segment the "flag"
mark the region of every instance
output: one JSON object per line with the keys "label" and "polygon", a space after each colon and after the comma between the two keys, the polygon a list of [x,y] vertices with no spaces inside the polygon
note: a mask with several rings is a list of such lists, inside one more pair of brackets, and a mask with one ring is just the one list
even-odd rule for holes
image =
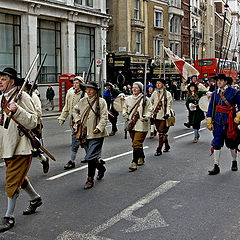
{"label": "flag", "polygon": [[177,69],[184,80],[187,81],[188,77],[192,76],[193,75],[197,75],[198,77],[199,73],[197,69],[196,69],[191,65],[176,55],[169,49],[165,47],[164,48],[164,49],[166,53],[170,59],[173,63],[176,68]]}

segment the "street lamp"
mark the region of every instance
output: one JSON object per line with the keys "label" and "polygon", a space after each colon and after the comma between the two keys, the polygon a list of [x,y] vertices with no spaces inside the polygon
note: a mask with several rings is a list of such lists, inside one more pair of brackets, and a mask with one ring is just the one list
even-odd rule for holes
{"label": "street lamp", "polygon": [[193,63],[195,63],[196,57],[196,33],[195,29],[198,27],[194,24],[192,27],[193,31]]}

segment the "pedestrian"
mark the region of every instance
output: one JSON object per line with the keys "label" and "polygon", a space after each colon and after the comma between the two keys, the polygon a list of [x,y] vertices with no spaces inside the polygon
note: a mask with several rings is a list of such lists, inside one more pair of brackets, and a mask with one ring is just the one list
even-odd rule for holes
{"label": "pedestrian", "polygon": [[225,74],[219,74],[215,77],[216,83],[218,88],[212,94],[208,109],[207,116],[207,128],[213,132],[212,149],[214,161],[214,165],[213,169],[209,171],[209,175],[214,175],[219,174],[220,170],[219,166],[221,149],[225,143],[226,147],[230,149],[232,158],[232,164],[231,171],[238,171],[237,160],[237,152],[239,141],[239,131],[237,127],[240,122],[240,95],[239,91],[229,86],[228,83],[227,78]]}
{"label": "pedestrian", "polygon": [[[48,85],[48,88],[46,92],[46,98],[48,101],[48,105],[50,105],[52,110],[54,110],[54,99],[55,93],[51,85]],[[45,110],[49,111],[49,110],[48,106]]]}
{"label": "pedestrian", "polygon": [[[64,165],[64,169],[70,169],[75,168],[75,166],[76,158],[79,147],[79,142],[76,138],[76,134],[73,128],[75,121],[73,117],[73,109],[74,107],[80,100],[84,95],[83,90],[82,92],[81,86],[84,82],[83,78],[81,76],[77,76],[72,80],[69,81],[73,83],[73,89],[69,90],[66,95],[65,104],[60,116],[58,118],[58,122],[60,126],[62,126],[66,120],[69,115],[70,119],[69,124],[72,131],[71,155],[70,160]],[[86,161],[85,160],[81,161],[81,162],[85,163]]]}
{"label": "pedestrian", "polygon": [[181,100],[185,100],[188,92],[187,85],[188,85],[186,81],[182,81],[181,84],[181,88],[180,86],[181,92]]}
{"label": "pedestrian", "polygon": [[[0,158],[4,159],[6,166],[6,191],[8,199],[7,210],[5,215],[0,225],[0,232],[6,231],[12,228],[15,225],[14,212],[17,196],[18,197],[21,188],[30,196],[30,205],[23,212],[24,215],[33,214],[38,207],[42,205],[42,200],[40,196],[33,187],[27,177],[27,173],[30,168],[32,157],[32,152],[33,148],[29,140],[25,135],[19,134],[18,125],[15,121],[17,121],[27,129],[32,129],[36,127],[38,119],[32,99],[27,93],[23,92],[17,103],[14,100],[19,91],[17,85],[20,85],[20,80],[17,76],[16,70],[12,68],[6,68],[0,72],[0,90],[3,93],[0,97],[1,104],[0,119]],[[9,123],[7,128],[4,127],[10,111],[13,119]]]}
{"label": "pedestrian", "polygon": [[118,130],[117,127],[117,122],[119,113],[118,113],[114,107],[113,103],[116,98],[119,97],[123,100],[125,95],[126,94],[122,93],[119,89],[114,88],[113,84],[111,82],[107,82],[105,85],[106,90],[104,92],[104,98],[107,104],[108,108],[109,114],[108,113],[110,123],[112,124],[112,130],[109,136],[114,136]]}
{"label": "pedestrian", "polygon": [[140,82],[134,82],[132,89],[133,95],[126,97],[122,113],[124,118],[128,123],[128,129],[132,142],[133,153],[133,157],[132,162],[129,168],[130,172],[137,170],[137,166],[143,165],[145,161],[145,157],[143,149],[143,143],[149,130],[150,126],[150,120],[152,113],[152,107],[149,98],[144,99],[143,92],[143,84]]}
{"label": "pedestrian", "polygon": [[[43,126],[42,121],[42,109],[41,102],[38,96],[35,92],[35,91],[30,92],[32,87],[32,83],[31,85],[28,81],[25,86],[24,91],[25,91],[29,94],[33,101],[38,118],[37,128],[32,129],[33,132],[39,140],[42,140],[42,130]],[[32,153],[33,153],[33,157],[37,157],[40,161],[42,165],[43,169],[44,174],[48,173],[49,169],[49,158],[45,156],[42,150],[40,149],[34,149]]]}
{"label": "pedestrian", "polygon": [[[197,85],[198,89],[198,91],[202,91],[207,92],[208,90],[203,84],[199,82],[198,77],[197,75],[192,75],[190,78],[190,83],[188,84],[195,83]],[[187,115],[188,121],[184,123],[184,126],[188,128],[189,128],[191,127],[189,121],[189,110],[188,113],[188,117]]]}
{"label": "pedestrian", "polygon": [[201,97],[202,96],[207,93],[204,91],[198,91],[198,88],[196,84],[195,83],[191,83],[188,87],[188,92],[186,100],[186,106],[189,112],[189,125],[193,127],[194,133],[194,138],[193,143],[197,143],[200,136],[199,134],[200,124],[201,126],[201,121],[205,119],[205,115],[203,111],[200,109],[198,104]]}
{"label": "pedestrian", "polygon": [[108,121],[108,117],[107,104],[105,100],[99,96],[99,88],[96,82],[91,81],[86,84],[81,84],[85,89],[87,96],[82,98],[76,105],[73,110],[73,116],[77,126],[76,133],[77,140],[78,138],[81,146],[85,149],[86,154],[85,159],[88,163],[88,177],[84,189],[88,189],[93,187],[94,183],[94,179],[96,168],[98,171],[97,180],[101,180],[104,176],[106,169],[104,166],[105,162],[101,159],[101,155],[104,138],[107,134],[106,127]]}
{"label": "pedestrian", "polygon": [[171,113],[172,107],[172,96],[170,92],[166,90],[165,86],[166,82],[165,80],[161,78],[162,79],[156,79],[155,82],[156,88],[150,99],[151,102],[153,106],[153,120],[155,124],[157,131],[159,135],[159,141],[158,146],[156,150],[155,156],[159,156],[162,155],[162,150],[163,144],[165,144],[165,148],[164,148],[163,152],[168,152],[170,149],[170,147],[168,139],[168,134],[169,128],[166,123],[166,119],[167,119],[173,114]]}
{"label": "pedestrian", "polygon": [[[151,119],[150,133],[150,137],[148,138],[153,139],[156,135],[157,133],[154,122],[152,121],[152,117]],[[154,87],[153,84],[148,84],[146,88],[147,96],[149,98],[150,98],[154,91]]]}

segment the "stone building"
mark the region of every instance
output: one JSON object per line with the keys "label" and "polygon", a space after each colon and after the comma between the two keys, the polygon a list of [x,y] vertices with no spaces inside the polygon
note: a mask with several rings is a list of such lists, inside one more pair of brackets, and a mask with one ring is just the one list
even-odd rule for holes
{"label": "stone building", "polygon": [[[40,92],[41,96],[45,99],[45,92],[48,84],[53,85],[58,96],[58,76],[64,73],[71,73],[81,75],[87,70],[91,58],[101,59],[105,66],[106,34],[106,28],[108,23],[109,17],[106,13],[106,0],[47,0],[43,1],[37,0],[7,0],[9,1],[0,0],[0,68],[11,67],[16,68],[20,76],[24,76],[36,54],[39,53],[41,59],[46,51],[47,57],[39,80]],[[97,68],[94,63],[91,78],[97,80],[99,79]],[[31,75],[31,81],[37,70],[37,65]],[[102,76],[106,79],[105,67],[103,67]]]}

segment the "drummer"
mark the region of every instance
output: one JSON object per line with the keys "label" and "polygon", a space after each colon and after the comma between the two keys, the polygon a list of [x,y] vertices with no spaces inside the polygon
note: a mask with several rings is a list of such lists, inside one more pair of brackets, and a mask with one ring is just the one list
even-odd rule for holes
{"label": "drummer", "polygon": [[199,134],[200,124],[201,126],[201,121],[205,119],[205,115],[203,111],[199,108],[199,100],[205,93],[206,95],[206,91],[198,91],[198,86],[194,83],[190,83],[190,84],[187,89],[188,89],[188,92],[186,100],[186,106],[189,112],[189,126],[192,126],[194,131],[194,136],[193,143],[197,143],[200,136]]}
{"label": "drummer", "polygon": [[113,105],[113,101],[118,97],[122,98],[122,100],[125,96],[124,92],[123,94],[119,89],[114,88],[113,84],[109,82],[106,82],[105,86],[104,99],[106,100],[108,108],[109,114],[108,113],[109,119],[110,123],[111,121],[112,126],[112,130],[109,136],[114,136],[118,130],[117,127],[117,121],[119,113],[116,110]]}

